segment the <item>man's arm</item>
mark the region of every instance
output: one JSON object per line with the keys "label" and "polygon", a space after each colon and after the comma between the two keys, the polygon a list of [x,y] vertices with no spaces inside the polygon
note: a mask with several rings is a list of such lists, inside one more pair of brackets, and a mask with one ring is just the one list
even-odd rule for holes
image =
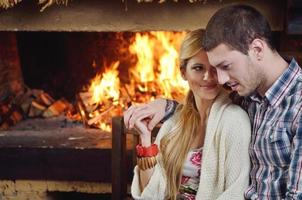
{"label": "man's arm", "polygon": [[136,121],[136,120],[141,119],[149,119],[148,125],[148,129],[151,130],[160,122],[164,122],[165,121],[173,115],[178,104],[176,101],[167,99],[159,98],[147,104],[137,106],[133,106],[129,107],[129,109],[124,112],[124,121],[126,128],[132,129],[133,128]]}
{"label": "man's arm", "polygon": [[291,161],[289,169],[289,178],[287,182],[287,187],[286,200],[298,200],[302,199],[302,108],[300,108],[300,112],[298,116],[294,122],[293,126],[296,126],[296,132],[292,142],[292,146]]}

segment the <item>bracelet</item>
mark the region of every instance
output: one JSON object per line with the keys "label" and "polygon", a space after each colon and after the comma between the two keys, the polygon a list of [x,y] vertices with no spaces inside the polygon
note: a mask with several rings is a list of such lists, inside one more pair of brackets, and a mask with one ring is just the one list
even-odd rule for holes
{"label": "bracelet", "polygon": [[136,147],[137,155],[139,157],[153,157],[157,155],[158,153],[158,146],[156,144],[152,144],[152,145],[148,147],[144,147],[140,144],[139,143]]}
{"label": "bracelet", "polygon": [[156,157],[154,156],[150,157],[138,157],[137,160],[137,164],[140,170],[146,171],[145,170],[153,168],[157,163]]}

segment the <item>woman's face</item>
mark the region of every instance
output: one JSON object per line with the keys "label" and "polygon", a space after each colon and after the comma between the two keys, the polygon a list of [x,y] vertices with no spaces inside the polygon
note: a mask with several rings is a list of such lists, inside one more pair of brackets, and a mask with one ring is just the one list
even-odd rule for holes
{"label": "woman's face", "polygon": [[218,84],[217,75],[216,69],[209,64],[208,58],[205,52],[204,51],[200,51],[194,56],[188,60],[185,71],[182,72],[184,77],[188,82],[189,86],[193,93],[196,99],[197,98],[209,100],[215,99],[222,87]]}

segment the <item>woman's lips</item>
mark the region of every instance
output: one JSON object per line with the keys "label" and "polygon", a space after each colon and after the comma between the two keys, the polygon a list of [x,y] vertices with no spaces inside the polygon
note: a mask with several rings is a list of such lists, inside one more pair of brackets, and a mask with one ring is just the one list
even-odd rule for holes
{"label": "woman's lips", "polygon": [[209,89],[213,89],[217,87],[217,84],[208,84],[206,85],[201,85],[202,88]]}

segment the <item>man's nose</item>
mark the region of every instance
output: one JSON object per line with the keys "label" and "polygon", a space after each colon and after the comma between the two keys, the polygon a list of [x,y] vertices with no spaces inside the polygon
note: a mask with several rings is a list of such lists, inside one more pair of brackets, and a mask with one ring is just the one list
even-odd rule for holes
{"label": "man's nose", "polygon": [[217,73],[218,83],[222,85],[226,83],[230,79],[228,73],[222,70],[218,69],[217,68]]}

